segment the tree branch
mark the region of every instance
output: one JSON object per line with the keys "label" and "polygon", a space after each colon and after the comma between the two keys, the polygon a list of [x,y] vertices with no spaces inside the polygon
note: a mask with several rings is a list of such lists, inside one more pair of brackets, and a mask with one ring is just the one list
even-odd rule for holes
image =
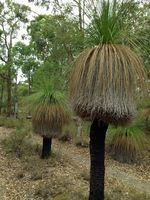
{"label": "tree branch", "polygon": [[4,35],[5,43],[7,50],[9,50],[8,42],[7,41],[7,37],[4,26],[4,20],[2,23],[2,27]]}
{"label": "tree branch", "polygon": [[3,62],[7,63],[7,62],[0,54],[0,58]]}

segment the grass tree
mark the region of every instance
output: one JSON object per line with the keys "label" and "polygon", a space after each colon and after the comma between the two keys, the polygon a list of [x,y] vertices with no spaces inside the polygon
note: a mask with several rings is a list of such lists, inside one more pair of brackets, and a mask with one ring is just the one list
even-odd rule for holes
{"label": "grass tree", "polygon": [[[95,42],[96,46],[85,50],[78,56],[74,63],[74,69],[71,77],[70,90],[71,101],[74,110],[81,118],[92,121],[90,132],[90,155],[91,159],[90,180],[90,189],[89,200],[104,200],[104,185],[105,167],[104,163],[105,159],[105,137],[109,124],[122,125],[128,124],[134,118],[136,111],[136,107],[134,102],[134,98],[138,87],[140,92],[142,88],[146,88],[146,74],[140,59],[130,48],[125,45],[130,39],[128,41],[128,29],[123,19],[128,12],[127,6],[122,6],[123,4],[114,0],[110,1],[102,0],[100,6],[99,14],[95,13],[92,25],[92,34],[90,35],[91,39]],[[131,26],[129,30],[133,30]]]}
{"label": "grass tree", "polygon": [[142,150],[146,149],[146,145],[147,141],[145,133],[144,135],[145,129],[145,124],[144,117],[138,116],[138,120],[136,120],[127,127],[128,128],[122,127],[115,128],[111,127],[111,128],[109,131],[110,136],[109,139],[108,144],[109,142],[109,149],[111,153],[112,157],[121,162],[131,163],[137,161],[137,157],[138,159],[139,155],[142,155]]}
{"label": "grass tree", "polygon": [[63,125],[68,122],[69,116],[68,111],[67,111],[63,94],[58,91],[56,91],[50,86],[46,87],[42,91],[35,95],[35,98],[32,115],[32,121],[34,132],[41,135],[43,138],[43,145],[41,158],[49,158],[51,151],[52,138],[57,136],[61,134]]}

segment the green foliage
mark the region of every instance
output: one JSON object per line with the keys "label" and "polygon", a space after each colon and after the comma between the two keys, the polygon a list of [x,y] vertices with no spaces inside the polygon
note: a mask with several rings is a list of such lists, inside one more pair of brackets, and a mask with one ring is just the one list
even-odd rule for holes
{"label": "green foliage", "polygon": [[13,118],[9,118],[1,116],[0,117],[0,126],[3,126],[9,128],[16,128],[20,123],[20,121],[19,120],[12,117]]}
{"label": "green foliage", "polygon": [[28,96],[29,92],[28,89],[28,85],[25,83],[19,83],[18,86],[18,96],[19,98],[23,97]]}
{"label": "green foliage", "polygon": [[23,155],[30,154],[34,151],[34,146],[31,142],[30,137],[31,139],[31,127],[27,126],[24,126],[23,123],[20,123],[16,129],[16,130],[11,133],[2,141],[3,148],[5,149],[6,153],[15,155],[15,156],[19,158],[23,156]]}
{"label": "green foliage", "polygon": [[54,86],[52,82],[47,80],[43,80],[43,82],[41,82],[37,89],[38,92],[37,92],[29,97],[29,99],[34,107],[36,106],[34,105],[44,105],[57,104],[62,105],[60,104],[65,104],[66,102],[66,98],[64,94],[62,92],[55,90]]}
{"label": "green foliage", "polygon": [[67,86],[68,74],[70,70],[70,64],[73,60],[75,55],[82,49],[83,43],[83,33],[79,30],[78,23],[74,20],[70,19],[66,16],[62,14],[63,15],[41,15],[37,17],[33,20],[28,28],[28,31],[31,37],[31,43],[38,58],[41,62],[41,66],[39,68],[36,72],[33,78],[34,85],[38,85],[40,80],[46,79],[51,80],[58,90],[64,90]]}
{"label": "green foliage", "polygon": [[145,114],[144,112],[145,116],[146,130],[147,135],[149,135],[150,137],[150,107],[149,107],[145,110]]}
{"label": "green foliage", "polygon": [[110,128],[109,131],[108,137],[109,149],[111,153],[112,157],[122,162],[126,162],[129,163],[137,161],[137,157],[142,154],[142,150],[146,149],[145,148],[146,141],[146,137],[144,133],[145,129],[145,123],[144,119],[139,119],[126,128],[122,127],[114,128]]}
{"label": "green foliage", "polygon": [[116,0],[112,1],[113,2],[103,0],[100,5],[100,13],[99,15],[95,14],[94,17],[92,27],[93,33],[94,33],[92,38],[94,38],[95,42],[93,43],[97,44],[101,44],[101,43],[105,44],[112,43],[116,43],[116,39],[120,38],[120,34],[122,33],[122,30],[125,30],[124,23],[124,22],[122,19],[121,6],[119,6]]}
{"label": "green foliage", "polygon": [[138,98],[137,100],[137,104],[138,110],[146,109],[146,108],[150,107],[150,99],[148,95],[147,97],[143,98]]}
{"label": "green foliage", "polygon": [[35,51],[32,45],[30,45],[32,44],[26,45],[25,44],[21,42],[17,42],[13,48],[14,63],[17,67],[21,68],[22,71],[24,75],[27,79],[31,79],[33,74],[36,69],[38,69],[39,65],[39,63],[37,59],[37,55],[36,57],[34,50]]}
{"label": "green foliage", "polygon": [[50,56],[55,59],[56,63],[58,59],[62,61],[67,54],[69,57],[69,50],[71,54],[73,49],[77,51],[78,47],[79,49],[81,48],[82,34],[79,29],[78,26],[77,22],[68,19],[66,16],[62,15],[53,15],[55,16],[49,15],[41,15],[36,18],[36,19],[32,21],[30,26],[28,29],[30,34],[32,38],[32,42],[36,45],[36,49],[42,57],[42,61],[44,57],[44,60],[48,58]]}
{"label": "green foliage", "polygon": [[149,195],[148,195],[145,193],[140,193],[140,191],[138,192],[134,190],[130,189],[129,192],[124,192],[123,188],[117,187],[115,188],[109,192],[106,192],[106,194],[105,199],[108,200],[117,200],[115,199],[124,200],[138,200],[136,199],[141,200],[149,200]]}
{"label": "green foliage", "polygon": [[95,45],[102,44],[119,44],[125,44],[131,46],[137,47],[137,41],[139,46],[140,44],[137,39],[135,29],[141,28],[140,27],[141,19],[141,15],[143,12],[139,3],[139,2],[134,1],[122,0],[121,1],[117,0],[109,1],[111,0],[101,0],[103,1],[97,3],[97,7],[93,16],[93,19],[88,31],[87,32],[89,37],[88,38],[88,42]]}
{"label": "green foliage", "polygon": [[[26,6],[21,4],[15,3],[15,2],[11,0],[7,0],[2,2],[1,3],[1,7],[2,5],[3,9],[1,9],[0,18],[0,28],[1,32],[0,37],[0,60],[4,65],[4,69],[2,73],[2,75],[0,71],[0,76],[2,77],[4,82],[7,83],[7,88],[6,92],[7,98],[7,115],[11,117],[12,109],[12,105],[16,103],[16,101],[13,102],[12,97],[13,92],[12,88],[13,82],[12,80],[15,80],[17,75],[18,66],[16,67],[14,63],[13,49],[14,43],[14,39],[16,39],[18,35],[19,30],[23,22],[24,26],[28,21],[27,16],[28,15],[30,11],[29,7]],[[16,95],[15,93],[14,96]]]}

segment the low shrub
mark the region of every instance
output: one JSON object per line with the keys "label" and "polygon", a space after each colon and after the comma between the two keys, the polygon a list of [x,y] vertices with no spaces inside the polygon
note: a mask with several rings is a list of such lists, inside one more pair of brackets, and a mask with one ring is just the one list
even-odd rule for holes
{"label": "low shrub", "polygon": [[144,151],[146,141],[146,137],[144,133],[145,124],[144,123],[142,120],[138,120],[126,128],[121,127],[117,128],[113,128],[111,127],[108,132],[108,142],[109,148],[108,146],[109,151],[113,158],[121,162],[132,163],[132,162],[136,162],[138,155],[140,155],[142,151],[143,149]]}
{"label": "low shrub", "polygon": [[17,128],[1,142],[3,147],[8,154],[10,153],[14,154],[18,157],[20,158],[24,154],[32,154],[34,148],[35,151],[35,147],[32,143],[31,140],[31,136],[30,127],[21,127],[21,124],[19,124]]}
{"label": "low shrub", "polygon": [[8,118],[8,117],[1,116],[0,119],[0,126],[5,126],[7,128],[15,128],[20,124],[20,120],[12,117]]}
{"label": "low shrub", "polygon": [[67,142],[71,141],[72,138],[70,132],[67,130],[63,132],[58,138],[59,140],[63,142]]}
{"label": "low shrub", "polygon": [[150,107],[146,109],[145,112],[145,117],[146,127],[146,131],[147,135],[149,135],[150,137]]}
{"label": "low shrub", "polygon": [[76,146],[83,147],[88,147],[89,145],[88,137],[86,137],[83,133],[82,136],[78,137],[75,137],[73,141]]}
{"label": "low shrub", "polygon": [[128,192],[126,192],[121,188],[120,187],[118,188],[119,187],[115,188],[109,192],[106,192],[105,199],[108,200],[149,200],[150,196],[145,193],[136,193],[138,192],[131,189],[130,188]]}

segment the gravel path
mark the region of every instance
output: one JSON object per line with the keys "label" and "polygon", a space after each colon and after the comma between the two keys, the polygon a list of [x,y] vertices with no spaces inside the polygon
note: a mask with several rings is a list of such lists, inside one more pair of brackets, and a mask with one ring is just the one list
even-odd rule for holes
{"label": "gravel path", "polygon": [[[127,187],[132,188],[137,191],[138,191],[149,194],[150,196],[150,174],[149,167],[146,167],[148,168],[144,170],[148,172],[144,175],[147,176],[143,178],[143,176],[142,172],[140,173],[138,173],[138,167],[134,168],[134,166],[125,164],[121,164],[106,157],[106,179],[108,178],[117,179],[117,181],[121,182],[123,185]],[[54,147],[60,151],[64,156],[66,156],[78,166],[85,169],[89,170],[89,162],[90,164],[88,149],[86,148],[81,148],[77,147],[72,144],[64,143],[62,143],[56,140],[54,144]]]}

